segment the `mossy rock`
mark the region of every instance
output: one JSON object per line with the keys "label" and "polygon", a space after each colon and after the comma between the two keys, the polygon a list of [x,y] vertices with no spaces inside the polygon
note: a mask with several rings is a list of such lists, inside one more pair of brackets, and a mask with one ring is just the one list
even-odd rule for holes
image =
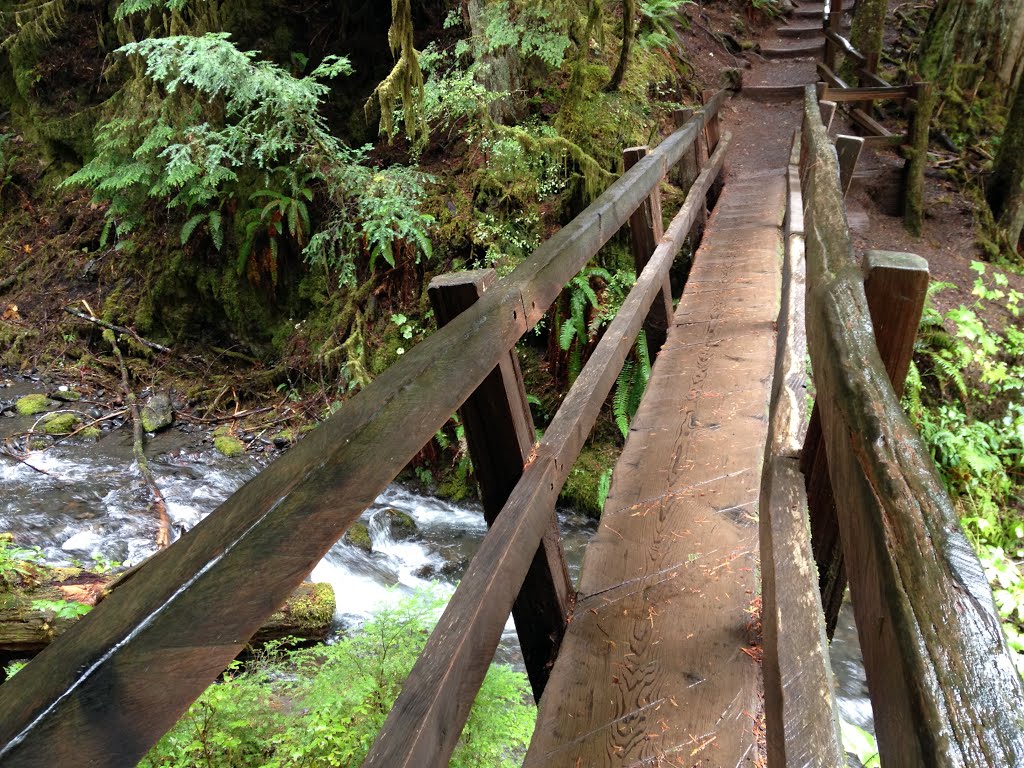
{"label": "mossy rock", "polygon": [[91,439],[98,439],[102,435],[102,431],[98,427],[90,426],[78,433],[78,437],[88,440]]}
{"label": "mossy rock", "polygon": [[20,398],[16,403],[16,409],[19,414],[29,416],[44,412],[48,410],[50,406],[49,398],[44,394],[31,394]]}
{"label": "mossy rock", "polygon": [[344,540],[353,546],[367,553],[372,553],[372,542],[368,528],[363,522],[356,522],[351,525],[344,535]]}
{"label": "mossy rock", "polygon": [[414,537],[419,533],[417,524],[413,518],[408,514],[397,509],[389,508],[382,512],[388,524],[391,536],[394,540],[399,541],[405,540]]}
{"label": "mossy rock", "polygon": [[77,413],[69,412],[52,413],[42,419],[42,429],[46,434],[57,435],[62,435],[67,434],[75,430],[81,423],[81,418]]}
{"label": "mossy rock", "polygon": [[314,583],[308,592],[289,604],[290,616],[302,626],[313,628],[330,624],[333,619],[335,608],[335,593],[330,583]]}
{"label": "mossy rock", "polygon": [[245,453],[245,446],[243,442],[235,437],[227,435],[221,435],[214,438],[214,449],[223,455],[230,458],[241,456]]}
{"label": "mossy rock", "polygon": [[78,402],[81,398],[81,394],[74,390],[66,389],[54,391],[49,394],[49,398],[56,401],[65,402]]}
{"label": "mossy rock", "polygon": [[605,471],[614,467],[618,451],[613,444],[585,446],[571,471],[559,496],[559,504],[569,506],[595,519],[599,519],[602,511],[599,501],[599,489],[600,477]]}
{"label": "mossy rock", "polygon": [[144,431],[150,433],[154,433],[171,426],[174,420],[174,410],[170,398],[164,394],[158,394],[151,396],[139,413]]}

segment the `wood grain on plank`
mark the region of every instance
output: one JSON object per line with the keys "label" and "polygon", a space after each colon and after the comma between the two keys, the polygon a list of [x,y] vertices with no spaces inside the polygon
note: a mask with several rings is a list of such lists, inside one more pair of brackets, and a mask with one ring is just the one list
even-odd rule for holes
{"label": "wood grain on plank", "polygon": [[526,766],[728,765],[752,764],[760,670],[747,654],[749,609],[756,594],[757,507],[775,343],[773,323],[778,313],[784,178],[777,176],[727,185],[697,256],[689,282],[618,465],[599,530],[586,553],[577,605],[539,712],[538,727],[526,759]]}

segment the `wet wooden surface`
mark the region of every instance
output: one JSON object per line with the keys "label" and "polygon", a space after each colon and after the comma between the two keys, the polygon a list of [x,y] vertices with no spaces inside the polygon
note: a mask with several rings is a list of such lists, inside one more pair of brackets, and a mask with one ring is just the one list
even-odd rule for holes
{"label": "wet wooden surface", "polygon": [[728,181],[708,230],[618,465],[598,533],[587,549],[576,609],[540,707],[538,726],[524,765],[548,767],[662,765],[751,766],[757,754],[754,732],[759,703],[760,669],[749,655],[751,609],[756,595],[757,507],[776,339],[784,202],[784,175],[782,170]]}

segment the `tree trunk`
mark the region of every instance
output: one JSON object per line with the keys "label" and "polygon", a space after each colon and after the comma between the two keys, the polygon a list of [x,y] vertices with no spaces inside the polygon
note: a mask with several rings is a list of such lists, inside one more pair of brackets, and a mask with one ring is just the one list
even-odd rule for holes
{"label": "tree trunk", "polygon": [[[868,62],[877,62],[882,50],[885,24],[888,5],[887,0],[858,0],[852,25],[851,34],[851,42],[854,47],[867,58]],[[853,61],[848,59],[852,69],[856,69]],[[855,76],[852,81],[859,82],[859,76]]]}
{"label": "tree trunk", "polygon": [[605,90],[609,92],[617,91],[622,83],[631,53],[632,45],[636,30],[635,17],[637,9],[635,0],[623,0],[623,31],[620,55],[617,66]]}
{"label": "tree trunk", "polygon": [[1020,244],[1024,220],[1024,88],[1018,88],[1002,138],[992,174],[986,186],[986,198],[999,227],[1004,232],[1011,247],[1016,247]]}

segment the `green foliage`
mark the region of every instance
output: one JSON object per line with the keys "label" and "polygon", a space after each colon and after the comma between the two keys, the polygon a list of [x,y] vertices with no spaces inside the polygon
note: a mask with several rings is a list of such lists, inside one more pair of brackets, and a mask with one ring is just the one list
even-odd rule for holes
{"label": "green foliage", "polygon": [[[340,283],[354,284],[357,259],[366,254],[372,268],[377,257],[393,265],[398,242],[409,243],[409,251],[429,257],[432,251],[427,233],[433,219],[417,210],[429,177],[401,167],[378,170],[365,166],[367,149],[353,149],[339,142],[329,130],[318,108],[329,91],[323,80],[352,72],[347,59],[329,56],[305,77],[297,78],[251,52],[238,51],[225,33],[148,39],[121,47],[119,53],[143,60],[148,81],[159,86],[126,95],[119,114],[98,129],[95,157],[65,184],[91,187],[96,203],[108,202],[107,223],[122,237],[144,224],[148,201],[159,201],[187,216],[180,233],[184,245],[203,227],[218,250],[225,248],[228,232],[226,209],[237,207],[243,188],[259,187],[244,198],[248,205],[238,217],[240,240],[237,262],[239,274],[253,268],[253,252],[263,237],[267,243],[260,262],[276,283],[278,244],[286,239],[304,252],[309,261],[336,272]],[[323,186],[330,213],[324,227],[314,235],[310,206],[316,186]]]}
{"label": "green foliage", "polygon": [[[1019,564],[1024,558],[1024,404],[1024,334],[1018,324],[1024,296],[1009,287],[1006,276],[978,262],[971,264],[978,275],[972,291],[977,300],[970,306],[959,306],[941,315],[928,302],[915,348],[915,361],[907,380],[905,406],[916,424],[949,491],[961,509],[961,524],[978,551],[997,595],[997,602],[1014,649],[1024,652],[1020,634],[1024,621],[1020,608],[1024,600]],[[984,318],[1002,315],[1010,319],[1001,327]],[[930,288],[930,297],[945,287],[939,284]]]}
{"label": "green foliage", "polygon": [[5,668],[5,674],[7,679],[9,679],[19,672],[20,670],[24,668],[28,661],[15,661],[8,664]]}
{"label": "green foliage", "polygon": [[880,759],[876,739],[873,734],[840,718],[841,733],[843,742],[844,751],[855,756],[862,768],[880,768]]}
{"label": "green foliage", "polygon": [[63,600],[55,600],[37,599],[31,601],[31,609],[48,614],[49,621],[61,619],[73,619],[84,615],[91,610],[91,606],[78,602]]}
{"label": "green foliage", "polygon": [[[298,768],[302,766],[355,766],[361,763],[426,641],[445,599],[434,589],[402,600],[395,607],[381,609],[360,629],[333,645],[286,653],[274,649],[247,665],[233,664],[220,684],[212,685],[140,764],[145,768],[252,768]],[[450,763],[457,767],[511,766],[528,743],[534,725],[535,709],[527,703],[528,691],[525,676],[506,667],[491,666]]]}
{"label": "green foliage", "polygon": [[613,469],[609,468],[602,472],[598,481],[597,506],[603,510],[610,491]]}
{"label": "green foliage", "polygon": [[19,159],[14,146],[13,135],[0,133],[0,214],[5,211],[4,196],[5,190],[13,186],[14,168]]}
{"label": "green foliage", "polygon": [[627,438],[629,425],[636,413],[650,377],[651,365],[645,332],[641,330],[634,347],[634,359],[627,359],[617,379],[613,399],[613,416],[623,438]]}
{"label": "green foliage", "polygon": [[5,592],[36,580],[37,567],[41,560],[41,552],[39,548],[26,548],[15,545],[11,534],[0,534],[0,586]]}

